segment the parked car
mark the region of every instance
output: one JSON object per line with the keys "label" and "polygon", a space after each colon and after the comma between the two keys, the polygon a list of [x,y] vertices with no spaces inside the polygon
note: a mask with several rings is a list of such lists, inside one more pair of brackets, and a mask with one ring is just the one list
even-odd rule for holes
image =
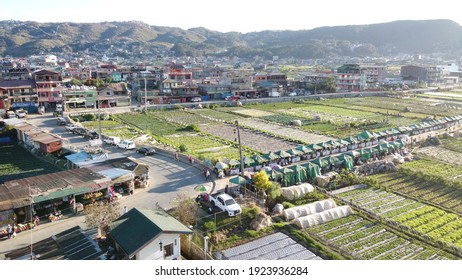
{"label": "parked car", "polygon": [[9,119],[16,118],[16,114],[12,111],[7,111],[5,115],[7,119],[8,118]]}
{"label": "parked car", "polygon": [[139,148],[135,151],[141,154],[143,154],[147,156],[147,155],[151,155],[155,153],[157,151],[153,148],[148,146],[144,146]]}
{"label": "parked car", "polygon": [[15,111],[17,117],[20,118],[25,118],[27,115],[27,111],[23,109],[18,109],[20,110],[16,110],[16,113]]}
{"label": "parked car", "polygon": [[224,100],[231,101],[236,101],[241,99],[241,97],[239,96],[230,96],[228,97]]}
{"label": "parked car", "polygon": [[76,127],[78,128],[74,128],[72,131],[73,134],[81,135],[85,135],[87,131],[86,129],[81,127]]}
{"label": "parked car", "polygon": [[67,120],[64,118],[60,117],[58,118],[57,119],[57,124],[60,125],[67,125]]}
{"label": "parked car", "polygon": [[117,143],[117,147],[128,150],[131,149],[135,149],[136,147],[135,143],[133,141],[129,140],[125,140],[121,141],[118,145]]}
{"label": "parked car", "polygon": [[97,132],[93,131],[86,131],[86,133],[84,135],[85,138],[96,139],[100,138],[99,137],[99,134]]}
{"label": "parked car", "polygon": [[104,139],[104,141],[105,143],[111,145],[118,145],[120,143],[121,139],[119,137],[113,136],[109,136]]}
{"label": "parked car", "polygon": [[68,124],[70,125],[66,125],[65,129],[70,132],[74,129],[80,127],[80,126],[73,124]]}
{"label": "parked car", "polygon": [[193,97],[191,100],[191,102],[200,102],[203,100],[199,97]]}

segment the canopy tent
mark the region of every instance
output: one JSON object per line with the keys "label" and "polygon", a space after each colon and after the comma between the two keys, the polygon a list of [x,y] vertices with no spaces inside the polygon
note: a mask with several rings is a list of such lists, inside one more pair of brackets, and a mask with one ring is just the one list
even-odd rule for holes
{"label": "canopy tent", "polygon": [[256,163],[261,164],[269,161],[267,160],[269,159],[267,159],[261,155],[257,154],[255,154],[251,157]]}
{"label": "canopy tent", "polygon": [[282,185],[284,186],[288,186],[295,185],[296,182],[295,177],[295,172],[291,169],[287,168],[283,168],[283,169],[279,171],[281,172],[283,176],[282,181]]}
{"label": "canopy tent", "polygon": [[305,163],[301,164],[301,166],[307,169],[307,174],[309,175],[311,182],[316,176],[320,176],[321,175],[321,171],[319,166],[310,162]]}
{"label": "canopy tent", "polygon": [[404,140],[400,139],[397,140],[393,143],[398,144],[396,145],[400,148],[402,148],[406,145],[405,144]]}
{"label": "canopy tent", "polygon": [[327,167],[329,164],[329,162],[323,159],[319,158],[309,161],[314,164],[315,164],[321,168]]}
{"label": "canopy tent", "polygon": [[215,165],[215,168],[219,169],[217,170],[222,170],[230,167],[229,166],[229,165],[223,162],[218,161]]}
{"label": "canopy tent", "polygon": [[288,158],[292,156],[292,155],[285,151],[281,150],[274,153],[281,158]]}
{"label": "canopy tent", "polygon": [[269,160],[270,161],[276,160],[281,158],[273,152],[269,152],[269,153],[263,155],[263,157]]}
{"label": "canopy tent", "polygon": [[345,170],[349,171],[353,169],[353,158],[351,156],[344,154],[342,154],[336,157],[339,163],[342,164],[345,169]]}
{"label": "canopy tent", "polygon": [[287,167],[295,172],[295,182],[296,184],[303,183],[308,181],[308,175],[307,168],[300,165],[293,165],[289,167]]}
{"label": "canopy tent", "polygon": [[240,166],[240,162],[239,161],[234,159],[230,159],[227,163],[230,167],[233,167]]}
{"label": "canopy tent", "polygon": [[299,151],[300,151],[305,154],[313,152],[313,150],[306,146],[302,145],[295,148],[295,149]]}
{"label": "canopy tent", "polygon": [[371,133],[367,131],[363,131],[362,133],[358,135],[361,139],[368,140],[374,138],[374,135]]}
{"label": "canopy tent", "polygon": [[301,151],[296,149],[291,149],[286,152],[288,153],[292,156],[296,156],[304,154],[305,153]]}
{"label": "canopy tent", "polygon": [[372,149],[368,148],[362,148],[364,149],[360,149],[359,151],[361,158],[361,160],[366,161],[371,158],[373,152]]}
{"label": "canopy tent", "polygon": [[350,144],[355,144],[359,142],[360,142],[357,138],[353,136],[350,136],[344,139],[344,141],[348,142]]}
{"label": "canopy tent", "polygon": [[237,185],[242,185],[247,183],[247,179],[244,178],[240,176],[236,176],[236,177],[230,179],[229,182]]}
{"label": "canopy tent", "polygon": [[283,177],[283,175],[280,171],[273,169],[269,170],[265,170],[271,180],[276,181],[281,181]]}
{"label": "canopy tent", "polygon": [[247,156],[244,156],[243,159],[244,166],[247,167],[251,166],[256,162],[253,159]]}
{"label": "canopy tent", "polygon": [[349,150],[351,151],[348,151],[344,154],[351,156],[355,158],[360,156],[361,155],[358,151],[354,150]]}
{"label": "canopy tent", "polygon": [[324,149],[323,148],[323,147],[317,144],[312,144],[307,146],[306,147],[308,148],[312,150],[312,151],[316,151]]}
{"label": "canopy tent", "polygon": [[339,163],[337,158],[333,156],[329,156],[324,158],[323,159],[329,163],[327,164],[334,165],[338,165]]}

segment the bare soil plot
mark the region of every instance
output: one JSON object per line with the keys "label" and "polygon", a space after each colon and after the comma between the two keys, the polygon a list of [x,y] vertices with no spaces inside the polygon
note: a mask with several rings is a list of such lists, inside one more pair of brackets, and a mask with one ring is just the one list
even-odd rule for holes
{"label": "bare soil plot", "polygon": [[[300,145],[299,143],[295,142],[288,141],[248,129],[242,129],[241,127],[240,132],[241,144],[247,147],[262,153],[266,153],[272,151],[284,150],[288,150],[296,147]],[[235,132],[236,126],[227,124],[208,124],[206,125],[200,125],[200,129],[205,132],[215,135],[221,138],[236,142],[238,137]]]}
{"label": "bare soil plot", "polygon": [[247,127],[255,129],[261,131],[267,131],[272,134],[302,142],[307,144],[320,143],[335,139],[330,137],[301,130],[297,128],[284,126],[255,119],[244,119],[246,120],[241,120],[241,124]]}

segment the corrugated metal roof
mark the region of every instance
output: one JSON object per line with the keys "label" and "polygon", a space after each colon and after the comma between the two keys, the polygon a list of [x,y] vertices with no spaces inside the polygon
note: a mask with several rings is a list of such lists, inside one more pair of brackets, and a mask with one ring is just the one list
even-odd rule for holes
{"label": "corrugated metal roof", "polygon": [[244,244],[226,250],[221,252],[223,259],[236,260],[307,260],[322,259],[288,236],[280,232],[278,232]]}
{"label": "corrugated metal roof", "polygon": [[11,207],[12,203],[16,208],[30,204],[30,195],[36,197],[42,194],[47,196],[54,192],[62,191],[63,189],[74,188],[88,187],[92,192],[106,187],[111,183],[111,179],[86,168],[80,168],[31,177],[8,181],[0,186],[0,210],[12,209],[3,207]]}

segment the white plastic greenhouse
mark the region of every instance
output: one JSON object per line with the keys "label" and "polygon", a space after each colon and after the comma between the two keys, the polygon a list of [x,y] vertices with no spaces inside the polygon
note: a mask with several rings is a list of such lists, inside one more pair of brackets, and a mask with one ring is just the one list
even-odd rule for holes
{"label": "white plastic greenhouse", "polygon": [[331,199],[325,199],[327,200],[323,200],[295,207],[289,208],[284,210],[284,216],[287,222],[288,221],[293,220],[293,219],[304,216],[309,215],[329,209],[333,208],[337,206],[335,202]]}
{"label": "white plastic greenhouse", "polygon": [[350,206],[345,205],[330,209],[317,213],[301,217],[295,219],[294,223],[301,228],[305,228],[321,224],[326,222],[345,217],[351,214],[352,210]]}
{"label": "white plastic greenhouse", "polygon": [[303,197],[306,194],[310,192],[314,191],[314,187],[310,184],[308,183],[304,183],[302,184],[289,187],[285,187],[281,189],[282,191],[282,196],[288,200],[292,200]]}

